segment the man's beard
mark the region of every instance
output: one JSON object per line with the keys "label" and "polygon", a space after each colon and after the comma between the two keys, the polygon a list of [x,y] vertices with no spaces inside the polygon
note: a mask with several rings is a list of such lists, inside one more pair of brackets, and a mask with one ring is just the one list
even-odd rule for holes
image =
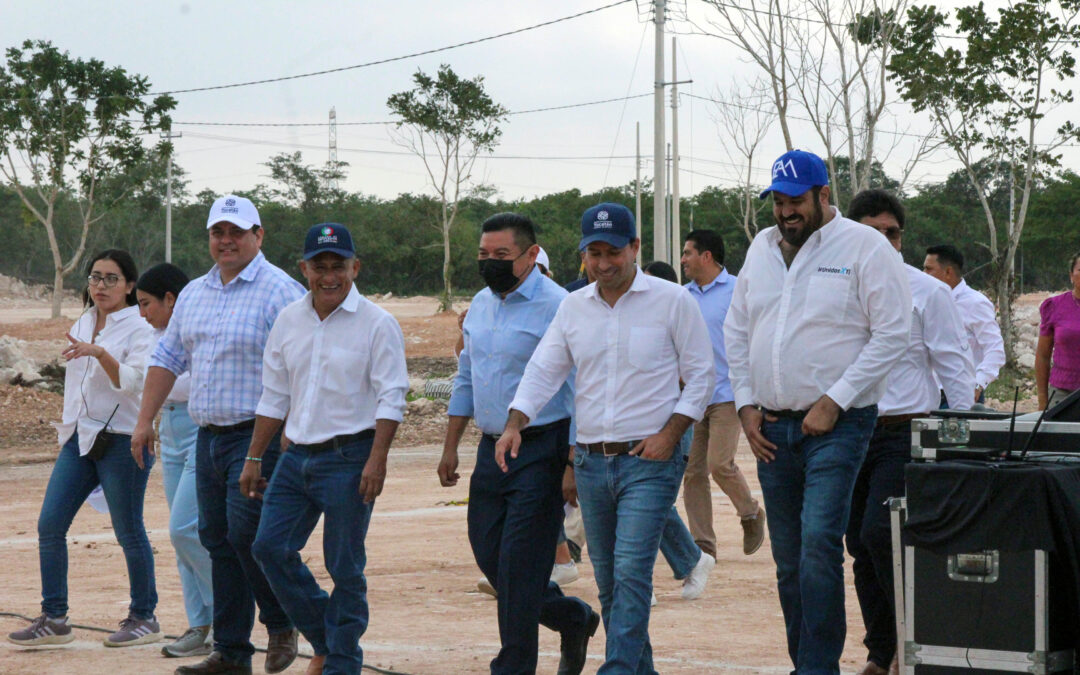
{"label": "man's beard", "polygon": [[794,248],[801,248],[808,238],[823,225],[823,211],[819,200],[814,200],[814,212],[811,218],[805,222],[804,226],[798,230],[790,229],[782,223],[779,224],[780,232],[784,241],[790,246]]}

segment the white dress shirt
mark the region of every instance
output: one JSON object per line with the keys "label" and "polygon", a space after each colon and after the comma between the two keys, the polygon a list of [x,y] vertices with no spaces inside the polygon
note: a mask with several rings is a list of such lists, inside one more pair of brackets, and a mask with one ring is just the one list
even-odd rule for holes
{"label": "white dress shirt", "polygon": [[975,380],[977,386],[984,389],[997,378],[1000,369],[1006,362],[1003,340],[996,318],[994,305],[985,295],[973,289],[962,279],[952,290],[952,295],[960,312],[968,337],[975,366]]}
{"label": "white dress shirt", "polygon": [[965,410],[972,406],[975,386],[974,370],[970,348],[963,324],[948,285],[909,265],[905,265],[910,285],[913,305],[910,340],[904,355],[888,374],[886,391],[878,405],[880,416],[926,413],[939,407],[940,390],[934,376],[942,383],[951,408]]}
{"label": "white dress shirt", "polygon": [[282,309],[271,329],[263,356],[262,394],[256,409],[256,415],[286,420],[285,435],[296,444],[312,444],[374,428],[377,418],[402,422],[406,404],[405,397],[409,387],[402,330],[393,316],[361,296],[354,285],[343,302],[322,321],[315,312],[310,292]]}
{"label": "white dress shirt", "polygon": [[[628,291],[612,307],[602,298],[595,282],[565,298],[529,361],[510,407],[518,410],[532,420],[562,385],[576,365],[575,398],[576,441],[580,443],[617,442],[643,439],[660,431],[675,412],[699,421],[713,392],[715,375],[711,345],[706,325],[696,301],[682,286],[637,271]],[[680,393],[679,378],[686,384]]]}
{"label": "white dress shirt", "polygon": [[886,376],[905,351],[909,336],[912,304],[907,276],[901,260],[886,239],[873,229],[849,220],[833,207],[834,217],[808,237],[788,269],[780,249],[781,234],[775,225],[760,232],[752,242],[738,276],[733,300],[725,321],[725,339],[736,408],[754,404],[776,410],[808,410],[824,393],[844,409],[875,405],[885,392]]}
{"label": "white dress shirt", "polygon": [[82,342],[92,342],[103,347],[119,364],[119,387],[115,387],[97,359],[89,356],[71,360],[67,364],[65,375],[63,419],[61,423],[54,425],[58,432],[58,441],[62,446],[77,430],[79,439],[80,456],[87,454],[115,407],[116,411],[108,425],[108,431],[119,434],[131,434],[136,424],[149,354],[155,343],[153,328],[141,317],[137,306],[130,306],[107,315],[104,327],[95,340],[93,334],[98,314],[93,307],[83,313],[70,330],[71,336]]}

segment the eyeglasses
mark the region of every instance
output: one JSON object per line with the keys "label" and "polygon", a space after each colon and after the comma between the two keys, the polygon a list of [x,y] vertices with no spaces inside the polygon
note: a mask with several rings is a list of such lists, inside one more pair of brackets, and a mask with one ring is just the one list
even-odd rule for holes
{"label": "eyeglasses", "polygon": [[108,274],[103,276],[98,274],[92,274],[87,277],[87,281],[90,286],[96,286],[100,284],[103,284],[105,288],[112,288],[116,286],[120,279],[119,275],[113,274]]}
{"label": "eyeglasses", "polygon": [[876,228],[879,232],[885,236],[891,241],[895,241],[900,239],[903,231],[901,227],[893,226],[892,227],[882,228]]}

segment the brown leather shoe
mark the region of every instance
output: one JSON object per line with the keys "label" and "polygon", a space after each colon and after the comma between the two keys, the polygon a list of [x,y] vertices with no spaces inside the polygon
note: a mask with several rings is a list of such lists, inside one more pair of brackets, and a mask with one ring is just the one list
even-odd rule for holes
{"label": "brown leather shoe", "polygon": [[755,516],[741,519],[741,524],[744,531],[743,544],[743,550],[745,555],[750,555],[756,552],[762,544],[765,536],[766,518],[763,508],[759,507]]}
{"label": "brown leather shoe", "polygon": [[182,666],[175,669],[174,675],[218,675],[222,674],[233,675],[251,675],[252,671],[250,665],[227,661],[221,653],[214,651],[204,661],[195,664]]}
{"label": "brown leather shoe", "polygon": [[857,675],[888,675],[888,670],[869,660],[857,673]]}
{"label": "brown leather shoe", "polygon": [[295,628],[284,632],[269,635],[266,658],[264,668],[265,672],[271,674],[280,673],[289,667],[297,657],[298,651],[297,644],[298,632]]}

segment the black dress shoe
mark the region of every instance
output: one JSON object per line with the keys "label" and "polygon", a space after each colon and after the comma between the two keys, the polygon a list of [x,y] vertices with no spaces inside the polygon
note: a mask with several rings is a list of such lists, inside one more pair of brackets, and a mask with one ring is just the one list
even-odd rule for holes
{"label": "black dress shoe", "polygon": [[264,668],[266,673],[272,674],[281,672],[288,668],[296,658],[298,653],[297,641],[299,632],[294,628],[284,632],[269,635],[266,658]]}
{"label": "black dress shoe", "polygon": [[214,675],[218,674],[239,675],[251,675],[252,671],[250,665],[227,661],[221,653],[214,651],[204,661],[191,665],[180,666],[174,671],[174,675]]}
{"label": "black dress shoe", "polygon": [[579,675],[584,668],[587,656],[587,649],[590,638],[595,634],[601,619],[600,615],[588,607],[588,614],[584,624],[580,629],[573,631],[566,631],[561,634],[561,656],[557,675]]}

